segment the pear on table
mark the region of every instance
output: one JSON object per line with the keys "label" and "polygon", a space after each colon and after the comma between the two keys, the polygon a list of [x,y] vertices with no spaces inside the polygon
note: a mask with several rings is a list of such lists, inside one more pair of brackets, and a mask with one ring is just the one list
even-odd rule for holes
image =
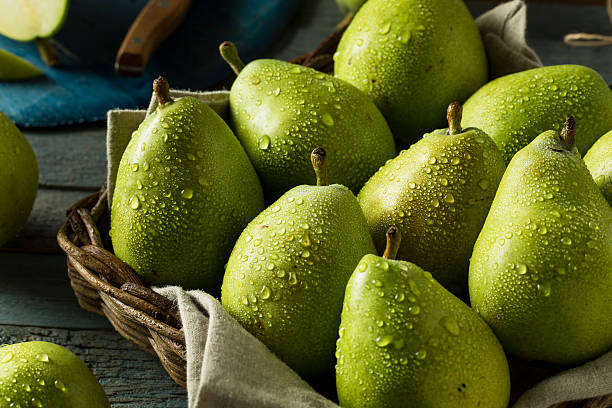
{"label": "pear on table", "polygon": [[110,408],[110,404],[103,389],[87,366],[75,355],[65,348],[52,343],[39,341],[34,341],[0,346],[0,385],[1,407],[19,407]]}
{"label": "pear on table", "polygon": [[256,217],[241,234],[228,261],[221,293],[221,301],[228,312],[299,374],[308,380],[333,372],[334,347],[346,283],[362,255],[376,252],[363,215],[356,199],[349,189],[341,185],[328,185],[326,155],[324,149],[318,148],[312,152],[312,161],[317,178],[317,186],[305,185],[294,187]]}
{"label": "pear on table", "polygon": [[490,329],[475,312],[436,282],[431,275],[413,263],[393,260],[400,246],[400,231],[392,226],[387,233],[388,242],[383,257],[368,255],[364,256],[352,275],[347,286],[337,344],[336,381],[340,406],[347,408],[398,408],[403,407],[426,408],[433,407],[442,408],[470,407],[506,408],[509,400],[510,384],[508,365],[502,347]]}
{"label": "pear on table", "polygon": [[2,168],[0,172],[0,247],[16,235],[26,222],[31,211],[36,197],[38,185],[38,168],[36,158],[32,149],[27,140],[10,119],[0,112],[0,161]]}
{"label": "pear on table", "polygon": [[566,116],[571,112],[579,120],[576,131],[580,137],[576,140],[578,151],[584,155],[591,145],[601,136],[612,128],[612,91],[598,73],[587,67],[575,65],[558,65],[524,71],[498,78],[488,83],[471,96],[464,104],[463,125],[480,128],[489,135],[501,150],[506,164],[519,151],[541,133],[550,129],[560,131]]}
{"label": "pear on table", "polygon": [[394,141],[390,130],[381,114],[371,100],[365,94],[346,82],[315,70],[278,60],[264,59],[256,60],[245,66],[239,58],[234,44],[225,41],[220,47],[221,54],[238,75],[230,91],[230,106],[231,124],[259,175],[268,198],[276,198],[294,186],[310,183],[312,170],[308,156],[315,147],[319,146],[325,149],[330,158],[329,168],[330,182],[344,185],[356,193],[373,173],[387,160],[395,155]]}
{"label": "pear on table", "polygon": [[574,118],[569,116],[562,132],[548,131],[541,134],[514,156],[505,173],[483,228],[474,247],[469,272],[469,287],[471,304],[494,330],[507,352],[528,360],[539,360],[561,364],[575,364],[590,360],[609,350],[612,345],[612,261],[612,211],[576,150],[576,142],[582,135],[576,131]]}
{"label": "pear on table", "polygon": [[174,100],[170,97],[168,81],[161,77],[154,81],[154,90],[158,100],[158,108],[146,118],[132,136],[119,165],[111,212],[111,237],[116,255],[134,269],[147,283],[155,285],[179,285],[185,288],[196,288],[216,292],[222,279],[224,265],[235,241],[242,230],[264,207],[263,194],[257,175],[240,144],[226,123],[206,104],[192,97],[185,97]]}
{"label": "pear on table", "polygon": [[584,161],[599,188],[610,205],[612,205],[612,130],[596,141],[584,157]]}
{"label": "pear on table", "polygon": [[359,10],[343,35],[334,58],[336,77],[349,82],[369,95],[383,114],[397,139],[407,145],[414,143],[426,132],[444,126],[444,120],[439,114],[453,101],[464,101],[488,80],[487,58],[479,31],[463,0],[369,0]]}
{"label": "pear on table", "polygon": [[471,253],[505,169],[501,154],[492,140],[481,130],[474,128],[461,129],[461,106],[455,102],[448,106],[447,115],[449,127],[427,134],[419,141],[385,164],[365,185],[358,196],[376,246],[380,253],[385,247],[385,233],[389,225],[395,225],[402,233],[405,241],[398,254],[398,259],[414,262],[428,271],[448,290],[458,295],[467,294],[467,275]]}

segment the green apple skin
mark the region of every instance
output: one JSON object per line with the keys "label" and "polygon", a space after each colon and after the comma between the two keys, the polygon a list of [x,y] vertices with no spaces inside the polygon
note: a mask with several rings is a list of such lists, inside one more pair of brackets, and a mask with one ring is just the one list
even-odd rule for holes
{"label": "green apple skin", "polygon": [[358,197],[379,254],[384,251],[386,243],[386,231],[391,224],[399,229],[403,239],[396,258],[415,263],[432,273],[436,280],[449,290],[459,296],[467,294],[467,275],[473,246],[483,225],[505,167],[501,154],[491,139],[480,130],[471,128],[450,136],[447,128],[430,133],[388,162],[365,184]]}
{"label": "green apple skin", "polygon": [[488,64],[481,37],[473,19],[462,0],[370,0],[361,7],[343,35],[335,55],[335,76],[352,84],[369,95],[384,115],[395,137],[406,145],[410,145],[432,130],[444,127],[445,123],[443,114],[450,103],[454,101],[463,102],[487,81],[488,73]]}
{"label": "green apple skin", "polygon": [[9,52],[0,49],[0,81],[7,81],[24,80],[42,75],[41,71],[29,62]]}
{"label": "green apple skin", "polygon": [[463,107],[463,126],[477,127],[487,133],[499,147],[506,163],[521,149],[543,132],[549,130],[560,130],[565,119],[569,114],[577,118],[577,148],[583,155],[597,139],[612,128],[612,91],[598,73],[587,67],[575,65],[561,65],[533,69],[498,78],[485,85],[467,100]]}
{"label": "green apple skin", "polygon": [[390,129],[378,109],[366,95],[351,85],[329,75],[304,67],[277,60],[257,60],[248,64],[242,71],[232,86],[230,97],[231,122],[236,133],[261,179],[267,199],[275,199],[293,187],[311,183],[313,177],[309,154],[316,147],[324,147],[329,157],[329,181],[347,186],[356,194],[371,175],[382,165],[396,154],[393,138]]}
{"label": "green apple skin", "polygon": [[47,38],[52,36],[60,30],[64,23],[67,17],[69,6],[69,0],[48,0],[42,1],[28,2],[9,0],[0,0],[0,9],[2,12],[0,15],[0,34],[18,41],[30,41],[36,38]]}
{"label": "green apple skin", "polygon": [[147,283],[155,285],[179,285],[185,288],[196,288],[218,293],[225,264],[235,241],[244,227],[264,208],[263,193],[257,175],[240,144],[226,123],[209,106],[192,97],[184,97],[162,106],[146,118],[132,136],[119,165],[111,212],[111,236],[115,254],[134,269]]}
{"label": "green apple skin", "polygon": [[595,142],[584,157],[584,161],[592,176],[604,196],[610,205],[612,206],[612,130],[611,130]]}
{"label": "green apple skin", "polygon": [[510,390],[509,368],[502,347],[491,330],[475,312],[435,281],[430,274],[412,263],[386,259],[373,255],[365,255],[354,271],[347,286],[337,344],[336,381],[340,406],[347,408],[392,408],[396,407],[427,408],[474,408],[478,407],[507,408]]}
{"label": "green apple skin", "polygon": [[110,404],[102,387],[87,366],[75,355],[64,347],[51,343],[39,341],[33,341],[10,345],[0,346],[0,404],[0,408],[13,408],[17,407],[28,408],[42,407],[73,408],[110,408]]}
{"label": "green apple skin", "polygon": [[295,187],[281,197],[252,221],[239,238],[228,262],[221,293],[221,302],[231,315],[305,379],[313,379],[328,373],[333,375],[335,342],[346,284],[353,270],[363,255],[376,252],[365,219],[357,201],[349,189],[341,185],[319,186],[304,186]]}
{"label": "green apple skin", "polygon": [[469,271],[469,287],[471,304],[494,330],[507,352],[527,360],[540,360],[560,364],[575,364],[590,360],[612,348],[612,270],[612,210],[599,190],[576,149],[566,150],[556,131],[546,131],[515,155],[506,170],[489,213],[474,248]]}
{"label": "green apple skin", "polygon": [[32,209],[36,197],[38,186],[38,168],[35,155],[30,145],[18,128],[5,115],[0,112],[0,161],[2,168],[0,175],[0,246],[4,245],[7,241],[14,237],[26,222]]}

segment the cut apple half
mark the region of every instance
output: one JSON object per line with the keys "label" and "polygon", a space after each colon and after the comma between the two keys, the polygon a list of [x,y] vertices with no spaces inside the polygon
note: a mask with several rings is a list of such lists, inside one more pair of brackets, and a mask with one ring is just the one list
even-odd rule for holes
{"label": "cut apple half", "polygon": [[55,34],[62,26],[66,17],[69,3],[69,0],[0,0],[0,34],[15,40],[22,41],[29,41],[39,38],[48,38]]}

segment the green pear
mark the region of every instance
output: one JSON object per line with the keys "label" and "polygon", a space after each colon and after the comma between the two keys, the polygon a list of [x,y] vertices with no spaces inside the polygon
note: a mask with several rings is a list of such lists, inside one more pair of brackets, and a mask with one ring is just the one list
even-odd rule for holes
{"label": "green pear", "polygon": [[587,67],[575,65],[562,65],[532,69],[498,78],[488,83],[471,96],[464,104],[463,125],[480,128],[492,138],[502,152],[505,162],[508,163],[514,155],[541,133],[550,129],[560,131],[566,116],[571,113],[579,120],[577,132],[580,136],[577,142],[578,151],[584,154],[598,138],[612,128],[612,91],[598,73]]}
{"label": "green pear", "polygon": [[26,222],[31,211],[36,197],[38,185],[38,169],[35,155],[30,145],[23,135],[10,119],[0,112],[0,161],[2,168],[0,172],[0,246],[4,245],[7,241],[14,237]]}
{"label": "green pear", "polygon": [[562,364],[574,364],[589,360],[609,350],[612,345],[612,222],[612,210],[598,188],[576,149],[574,121],[570,116],[560,136],[556,131],[545,131],[514,156],[504,175],[483,228],[474,247],[469,273],[469,287],[471,304],[491,326],[507,352],[528,360],[539,360]]}
{"label": "green pear", "polygon": [[155,112],[151,113],[133,134],[120,162],[111,210],[111,238],[116,255],[134,269],[147,282],[154,285],[179,285],[183,287],[217,291],[222,278],[224,265],[236,239],[242,230],[264,207],[263,194],[258,178],[242,147],[226,123],[208,106],[195,98],[187,97],[171,100],[167,81],[160,77],[153,83],[159,104]]}
{"label": "green pear", "polygon": [[221,301],[229,313],[304,378],[312,379],[326,373],[333,373],[334,347],[346,284],[353,270],[363,255],[376,252],[363,215],[356,199],[349,189],[341,185],[328,185],[325,150],[317,147],[311,155],[317,178],[317,186],[305,185],[294,187],[254,219],[241,234],[229,259],[222,286]]}
{"label": "green pear", "polygon": [[487,60],[481,37],[473,19],[462,0],[370,0],[361,7],[342,37],[335,55],[335,75],[364,91],[372,98],[388,122],[395,137],[408,145],[419,139],[424,133],[443,126],[444,122],[439,115],[453,100],[463,101],[486,82],[488,74]]}
{"label": "green pear", "polygon": [[405,239],[398,255],[398,259],[414,262],[430,272],[445,288],[458,295],[467,294],[467,275],[471,253],[505,169],[505,165],[497,147],[485,133],[475,128],[461,129],[461,106],[456,102],[449,106],[447,113],[449,128],[435,131],[429,134],[383,166],[365,185],[358,196],[376,246],[380,253],[385,247],[385,233],[389,225],[396,225]]}
{"label": "green pear", "polygon": [[395,156],[394,142],[389,128],[381,114],[369,98],[353,86],[331,76],[311,69],[282,61],[265,59],[253,61],[245,67],[238,57],[235,45],[226,41],[220,48],[221,54],[234,68],[238,76],[231,89],[230,98],[230,108],[232,125],[259,175],[265,191],[272,197],[277,197],[294,186],[311,183],[312,171],[308,158],[309,153],[317,146],[324,148],[331,159],[329,166],[330,182],[345,185],[356,194],[373,173],[387,160]]}
{"label": "green pear", "polygon": [[39,341],[34,341],[0,346],[0,408],[18,407],[97,408],[111,408],[103,389],[87,366],[75,355],[64,347],[52,343]]}
{"label": "green pear", "polygon": [[22,80],[31,78],[42,75],[42,72],[36,67],[27,61],[15,55],[4,50],[0,49],[0,81]]}
{"label": "green pear", "polygon": [[431,275],[413,263],[394,260],[401,234],[392,226],[388,233],[388,245],[382,258],[374,255],[364,256],[350,278],[347,286],[337,344],[336,382],[340,405],[345,408],[392,408],[397,407],[426,408],[474,408],[478,407],[506,408],[509,400],[510,384],[508,364],[501,345],[490,329],[474,311],[440,285]]}
{"label": "green pear", "polygon": [[365,0],[336,0],[336,2],[338,6],[342,11],[346,13],[351,12],[355,12],[367,1]]}
{"label": "green pear", "polygon": [[610,205],[612,205],[612,130],[596,141],[584,157],[584,161],[599,188]]}

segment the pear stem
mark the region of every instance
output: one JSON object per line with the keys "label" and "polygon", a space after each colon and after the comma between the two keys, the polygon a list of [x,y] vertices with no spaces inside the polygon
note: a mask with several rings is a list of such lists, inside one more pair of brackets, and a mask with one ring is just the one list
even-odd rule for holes
{"label": "pear stem", "polygon": [[58,52],[50,43],[47,38],[42,38],[38,37],[34,39],[40,55],[42,60],[50,67],[54,67],[58,66],[60,61],[60,57]]}
{"label": "pear stem", "polygon": [[174,102],[170,95],[170,89],[168,81],[164,77],[160,76],[154,80],[153,85],[153,90],[156,96],[158,102],[158,106],[162,106],[168,103]]}
{"label": "pear stem", "polygon": [[325,150],[321,147],[317,147],[312,151],[311,156],[311,160],[316,176],[317,186],[328,186],[327,160],[327,155]]}
{"label": "pear stem", "polygon": [[462,118],[462,106],[457,102],[453,102],[448,106],[447,113],[447,117],[449,128],[449,134],[452,135],[458,134],[462,132],[461,124]]}
{"label": "pear stem", "polygon": [[395,226],[391,226],[386,233],[386,246],[385,250],[383,254],[383,258],[388,259],[395,259],[397,255],[400,246],[401,240],[401,234],[399,230]]}
{"label": "pear stem", "polygon": [[576,124],[575,118],[572,116],[568,116],[566,120],[563,128],[560,135],[562,140],[566,146],[567,150],[574,150],[576,143],[576,132],[575,128]]}
{"label": "pear stem", "polygon": [[219,51],[221,56],[238,76],[243,69],[244,69],[245,65],[239,56],[238,51],[234,43],[228,41],[224,41],[219,47]]}

